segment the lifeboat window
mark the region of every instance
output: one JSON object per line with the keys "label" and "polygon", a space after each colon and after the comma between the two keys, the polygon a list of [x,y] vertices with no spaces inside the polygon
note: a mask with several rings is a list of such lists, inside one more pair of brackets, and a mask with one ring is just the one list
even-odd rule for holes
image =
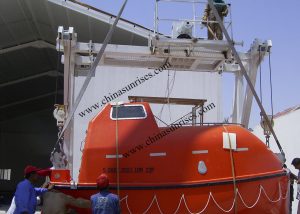
{"label": "lifeboat window", "polygon": [[[117,117],[118,115],[118,119],[142,119],[146,118],[146,113],[145,109],[143,105],[123,105],[121,106],[117,106],[119,107],[113,106],[111,109],[111,119],[115,120]],[[117,110],[118,107],[118,112]]]}

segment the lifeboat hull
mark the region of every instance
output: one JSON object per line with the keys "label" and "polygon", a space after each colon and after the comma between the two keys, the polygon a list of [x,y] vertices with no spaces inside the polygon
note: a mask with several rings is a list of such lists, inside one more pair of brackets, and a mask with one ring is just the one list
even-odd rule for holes
{"label": "lifeboat hull", "polygon": [[[133,119],[114,120],[113,106],[108,105],[90,122],[85,143],[77,185],[71,187],[68,177],[64,182],[62,176],[54,172],[51,181],[56,184],[56,188],[68,194],[89,199],[91,195],[97,193],[95,180],[99,174],[106,173],[109,178],[111,191],[119,195],[122,213],[234,213],[275,213],[282,214],[289,213],[289,179],[287,174],[282,168],[282,164],[277,156],[262,142],[245,128],[235,125],[222,125],[190,127],[182,126],[182,121],[176,126],[162,128],[158,127],[148,103],[131,103],[123,105],[124,115],[127,107],[130,114],[134,113],[130,108],[138,109],[141,116],[135,114]],[[90,213],[90,210],[80,210],[79,213]]]}
{"label": "lifeboat hull", "polygon": [[[120,202],[122,213],[164,213],[168,214],[183,213],[239,213],[245,214],[260,213],[265,213],[280,214],[289,213],[289,199],[288,178],[284,172],[270,175],[262,175],[255,177],[239,179],[236,180],[236,197],[234,197],[234,187],[232,181],[214,181],[205,183],[191,184],[183,184],[164,186],[156,186],[148,187],[142,186],[120,187],[119,192],[114,184],[111,187],[111,191],[120,195]],[[76,189],[71,189],[69,185],[61,183],[62,184],[56,184],[56,188],[65,193],[74,197],[81,197],[89,199],[91,195],[97,193],[96,187],[92,185],[78,185]],[[76,209],[80,213],[91,213],[91,209]]]}

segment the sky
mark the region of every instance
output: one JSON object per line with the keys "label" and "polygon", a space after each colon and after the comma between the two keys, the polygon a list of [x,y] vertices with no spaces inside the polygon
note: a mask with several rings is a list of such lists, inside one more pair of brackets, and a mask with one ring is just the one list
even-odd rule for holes
{"label": "sky", "polygon": [[[300,58],[300,22],[299,24],[300,16],[299,10],[300,6],[300,0],[294,0],[278,1],[270,0],[232,0],[226,2],[232,5],[232,28],[234,40],[245,42],[243,47],[237,46],[238,51],[247,51],[255,38],[263,40],[269,39],[272,40],[271,59],[274,113],[282,111],[290,107],[300,104],[300,70],[299,66]],[[151,29],[153,29],[154,23],[154,10],[155,0],[129,0],[121,17]],[[159,13],[161,17],[170,18],[176,16],[182,18],[193,15],[191,6],[182,6],[182,4],[161,3]],[[267,112],[271,115],[271,103],[269,79],[269,63],[267,57],[261,65],[262,75],[262,83],[263,103]],[[83,2],[110,13],[116,15],[121,7],[123,0],[80,0]],[[233,95],[233,76],[228,75],[224,75],[223,88],[223,100]],[[259,110],[255,101],[253,101],[252,111],[250,123],[250,128],[259,123]],[[229,116],[232,102],[223,101],[224,109],[224,117]],[[160,25],[159,31],[169,34],[171,30],[165,25]],[[259,83],[256,87],[259,94]],[[203,11],[199,11],[200,16]],[[259,74],[257,80],[259,82]]]}

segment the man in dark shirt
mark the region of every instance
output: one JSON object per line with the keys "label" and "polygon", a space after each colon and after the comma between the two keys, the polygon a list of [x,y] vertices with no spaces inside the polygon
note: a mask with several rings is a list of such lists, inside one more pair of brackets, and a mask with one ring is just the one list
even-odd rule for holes
{"label": "man in dark shirt", "polygon": [[292,213],[292,203],[294,200],[294,182],[298,180],[297,176],[290,171],[291,170],[287,168],[286,164],[283,164],[283,170],[284,168],[287,173],[289,177],[290,181],[290,202],[289,200],[290,204],[289,202],[290,208],[290,213]]}
{"label": "man in dark shirt", "polygon": [[98,190],[99,188],[99,193],[95,194],[91,196],[92,212],[94,214],[120,214],[119,196],[118,198],[118,196],[108,191],[109,185],[109,180],[107,175],[103,173],[96,180]]}
{"label": "man in dark shirt", "polygon": [[293,159],[291,164],[295,167],[295,169],[299,170],[298,172],[297,183],[297,194],[296,198],[299,200],[298,205],[298,207],[297,214],[300,214],[300,186],[299,188],[300,183],[300,158],[295,158]]}
{"label": "man in dark shirt", "polygon": [[[208,30],[208,39],[211,40],[215,39],[219,40],[223,40],[223,34],[222,30],[220,26],[217,22],[217,20],[209,4],[207,4],[205,10],[204,9],[204,14],[202,20],[203,20],[203,24],[207,26]],[[228,8],[224,1],[225,0],[213,0],[215,6],[222,21],[223,21],[224,17],[227,16],[228,12]]]}

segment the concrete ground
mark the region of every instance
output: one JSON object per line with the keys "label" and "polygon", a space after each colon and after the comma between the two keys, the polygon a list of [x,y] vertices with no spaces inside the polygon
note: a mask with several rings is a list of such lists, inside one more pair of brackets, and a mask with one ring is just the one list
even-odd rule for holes
{"label": "concrete ground", "polygon": [[[9,207],[9,205],[1,205],[0,203],[0,214],[5,214],[7,211]],[[40,211],[36,211],[35,214],[41,214],[41,212]]]}
{"label": "concrete ground", "polygon": [[[12,193],[4,192],[6,193],[0,192],[0,214],[4,214],[6,213],[10,206],[13,195]],[[36,210],[38,211],[34,214],[39,214],[41,213],[40,210],[41,209],[39,205]]]}

